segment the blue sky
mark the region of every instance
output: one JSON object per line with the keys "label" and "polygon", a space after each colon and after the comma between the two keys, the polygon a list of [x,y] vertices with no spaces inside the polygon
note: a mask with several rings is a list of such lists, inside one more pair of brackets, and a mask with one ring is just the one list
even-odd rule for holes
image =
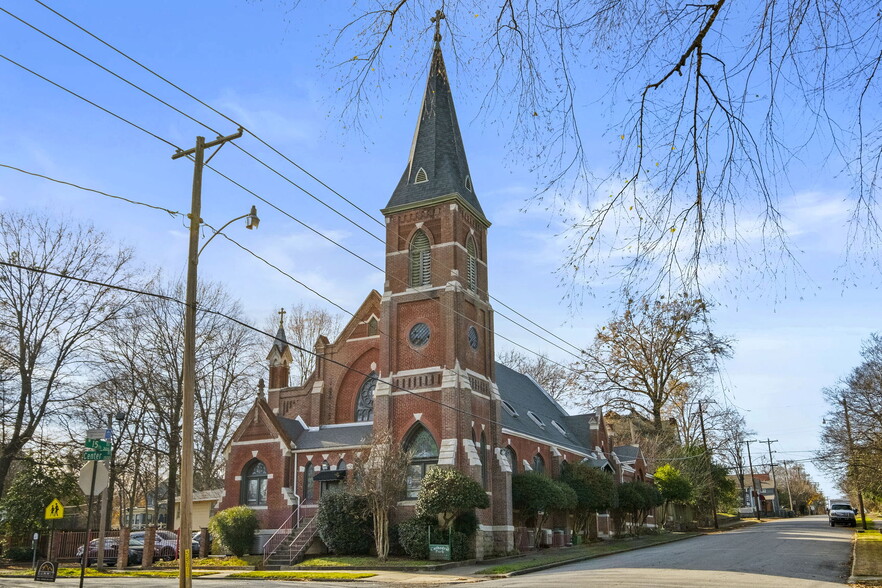
{"label": "blue sky", "polygon": [[[324,49],[346,14],[330,8],[287,13],[283,2],[141,3],[56,1],[51,6],[249,128],[327,184],[378,219],[406,164],[429,57],[431,34],[419,37],[408,61],[396,66],[359,132],[341,120],[339,84]],[[822,168],[785,178],[782,207],[804,275],[739,291],[732,281],[764,281],[746,270],[743,276],[707,282],[716,301],[716,331],[736,339],[734,358],[725,364],[726,398],[743,410],[759,438],[779,439],[777,458],[805,459],[816,446],[824,406],[820,392],[858,363],[860,344],[881,322],[877,275],[842,272],[847,217],[847,178]],[[192,165],[184,160],[172,161],[173,148],[88,105],[11,64],[0,59],[0,163],[176,210],[189,208]],[[448,55],[452,85],[476,191],[490,222],[489,260],[491,293],[568,341],[585,347],[616,305],[611,288],[601,283],[574,313],[566,307],[556,271],[563,261],[560,220],[538,206],[522,211],[538,182],[506,149],[510,131],[503,120],[482,117],[480,82],[453,66]],[[206,169],[202,218],[217,227],[256,204],[262,221],[259,231],[231,228],[227,234],[347,309],[355,310],[371,288],[382,290],[382,275]],[[183,274],[187,231],[179,219],[0,168],[0,205],[5,209],[43,209],[91,222],[136,249],[140,262],[175,277]],[[193,146],[196,134],[215,135],[128,86],[6,15],[0,12],[0,53],[186,149]],[[355,227],[229,145],[211,162],[233,178],[316,229],[382,266],[383,245],[362,230],[383,238],[382,228],[248,136],[237,143],[362,226]],[[320,302],[315,296],[229,243],[217,238],[200,258],[200,277],[223,282],[242,301],[252,323],[262,327],[275,309],[301,301]],[[236,127],[130,63],[33,2],[17,2],[5,8],[227,135]],[[607,120],[585,116],[585,141],[599,168],[607,164],[615,138],[606,133]],[[571,358],[497,317],[497,332],[563,362]],[[829,493],[833,484],[815,474]]]}

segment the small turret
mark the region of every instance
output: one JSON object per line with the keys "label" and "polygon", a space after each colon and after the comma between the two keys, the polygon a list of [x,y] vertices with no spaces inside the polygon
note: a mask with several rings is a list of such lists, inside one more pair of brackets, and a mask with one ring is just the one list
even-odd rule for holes
{"label": "small turret", "polygon": [[293,360],[284,329],[284,321],[285,309],[279,311],[280,319],[279,326],[272,346],[266,359],[269,363],[269,389],[272,390],[289,387],[290,365]]}

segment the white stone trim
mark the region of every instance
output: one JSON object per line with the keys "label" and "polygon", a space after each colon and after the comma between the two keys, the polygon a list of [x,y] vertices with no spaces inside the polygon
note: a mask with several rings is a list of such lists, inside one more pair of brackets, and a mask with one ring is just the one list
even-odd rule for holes
{"label": "white stone trim", "polygon": [[390,298],[416,294],[417,293],[424,293],[434,291],[439,291],[444,290],[445,286],[429,287],[423,286],[421,287],[410,287],[406,288],[403,292],[394,293],[390,293]]}
{"label": "white stone trim", "polygon": [[479,524],[478,528],[482,531],[488,532],[499,531],[515,531],[515,527],[511,525],[498,525],[496,526]]}
{"label": "white stone trim", "polygon": [[554,457],[560,457],[562,456],[560,451],[555,446],[551,446],[550,449],[551,455]]}
{"label": "white stone trim", "polygon": [[242,479],[243,478],[239,475],[237,475],[234,477],[234,481],[241,481]]}
{"label": "white stone trim", "polygon": [[289,487],[281,487],[281,493],[283,498],[289,506],[293,506],[296,502],[297,496],[293,489]]}
{"label": "white stone trim", "polygon": [[477,450],[475,443],[470,439],[463,439],[462,441],[470,466],[481,466],[482,464],[479,456]]}
{"label": "white stone trim", "polygon": [[264,439],[245,441],[233,441],[230,445],[237,446],[241,446],[258,444],[271,443],[275,443],[279,440],[276,438],[268,438]]}
{"label": "white stone trim", "polygon": [[312,388],[311,393],[312,394],[321,394],[324,386],[324,382],[320,380],[315,382]]}
{"label": "white stone trim", "polygon": [[374,390],[374,398],[382,396],[390,396],[392,388],[391,383],[385,380],[378,378]]}
{"label": "white stone trim", "polygon": [[355,342],[359,341],[375,339],[379,339],[380,335],[379,334],[377,335],[373,335],[361,337],[350,338],[345,340],[347,342]]}
{"label": "white stone trim", "polygon": [[509,461],[506,455],[500,447],[495,447],[494,452],[500,465],[500,470],[504,473],[512,473],[512,466]]}
{"label": "white stone trim", "polygon": [[254,505],[244,505],[253,510],[268,510],[268,506],[264,505],[260,506]]}
{"label": "white stone trim", "polygon": [[526,460],[525,459],[521,461],[523,462],[522,463],[525,471],[533,471],[532,465]]}
{"label": "white stone trim", "polygon": [[447,439],[442,439],[439,449],[439,454],[438,465],[447,465],[454,466],[455,464],[456,456],[457,438],[449,438]]}
{"label": "white stone trim", "polygon": [[393,377],[399,377],[424,374],[434,372],[442,371],[442,367],[440,365],[432,367],[424,368],[420,368],[408,370],[403,370],[390,374],[390,379]]}

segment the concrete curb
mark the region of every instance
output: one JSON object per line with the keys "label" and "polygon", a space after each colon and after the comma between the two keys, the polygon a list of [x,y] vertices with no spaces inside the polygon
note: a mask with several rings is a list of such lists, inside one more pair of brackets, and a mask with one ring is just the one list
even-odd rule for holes
{"label": "concrete curb", "polygon": [[504,574],[485,575],[481,574],[472,574],[475,576],[491,579],[499,579],[532,573],[583,561],[649,548],[677,542],[706,535],[708,533],[697,533],[691,535],[675,538],[664,542],[631,547],[613,552],[580,556],[569,559],[531,567]]}

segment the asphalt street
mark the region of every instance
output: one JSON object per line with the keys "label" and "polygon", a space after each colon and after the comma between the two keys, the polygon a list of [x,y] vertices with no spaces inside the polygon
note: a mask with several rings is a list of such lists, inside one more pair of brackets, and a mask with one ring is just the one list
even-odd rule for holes
{"label": "asphalt street", "polygon": [[[388,582],[365,581],[342,583],[309,582],[311,588],[334,586],[434,586],[476,582],[485,587],[521,587],[552,586],[556,588],[601,586],[630,587],[696,587],[733,588],[748,587],[779,588],[842,586],[849,573],[853,528],[829,527],[825,515],[766,522],[746,528],[703,536],[640,550],[598,558],[541,572],[503,579],[480,581],[479,577],[456,577],[465,570],[448,570],[448,575],[408,573],[385,574]],[[172,588],[178,585],[177,579],[129,578],[87,578],[84,586],[98,588]],[[266,588],[293,585],[289,582],[194,578],[194,588],[229,588],[243,586]],[[18,588],[39,585],[29,578],[0,578],[0,587]],[[63,587],[78,586],[78,579],[58,578],[56,585]]]}
{"label": "asphalt street", "polygon": [[848,576],[853,528],[829,527],[826,515],[766,522],[742,529],[708,535],[651,548],[590,560],[538,573],[487,582],[481,586],[529,587],[556,586],[677,587],[759,587],[770,588],[842,586]]}

